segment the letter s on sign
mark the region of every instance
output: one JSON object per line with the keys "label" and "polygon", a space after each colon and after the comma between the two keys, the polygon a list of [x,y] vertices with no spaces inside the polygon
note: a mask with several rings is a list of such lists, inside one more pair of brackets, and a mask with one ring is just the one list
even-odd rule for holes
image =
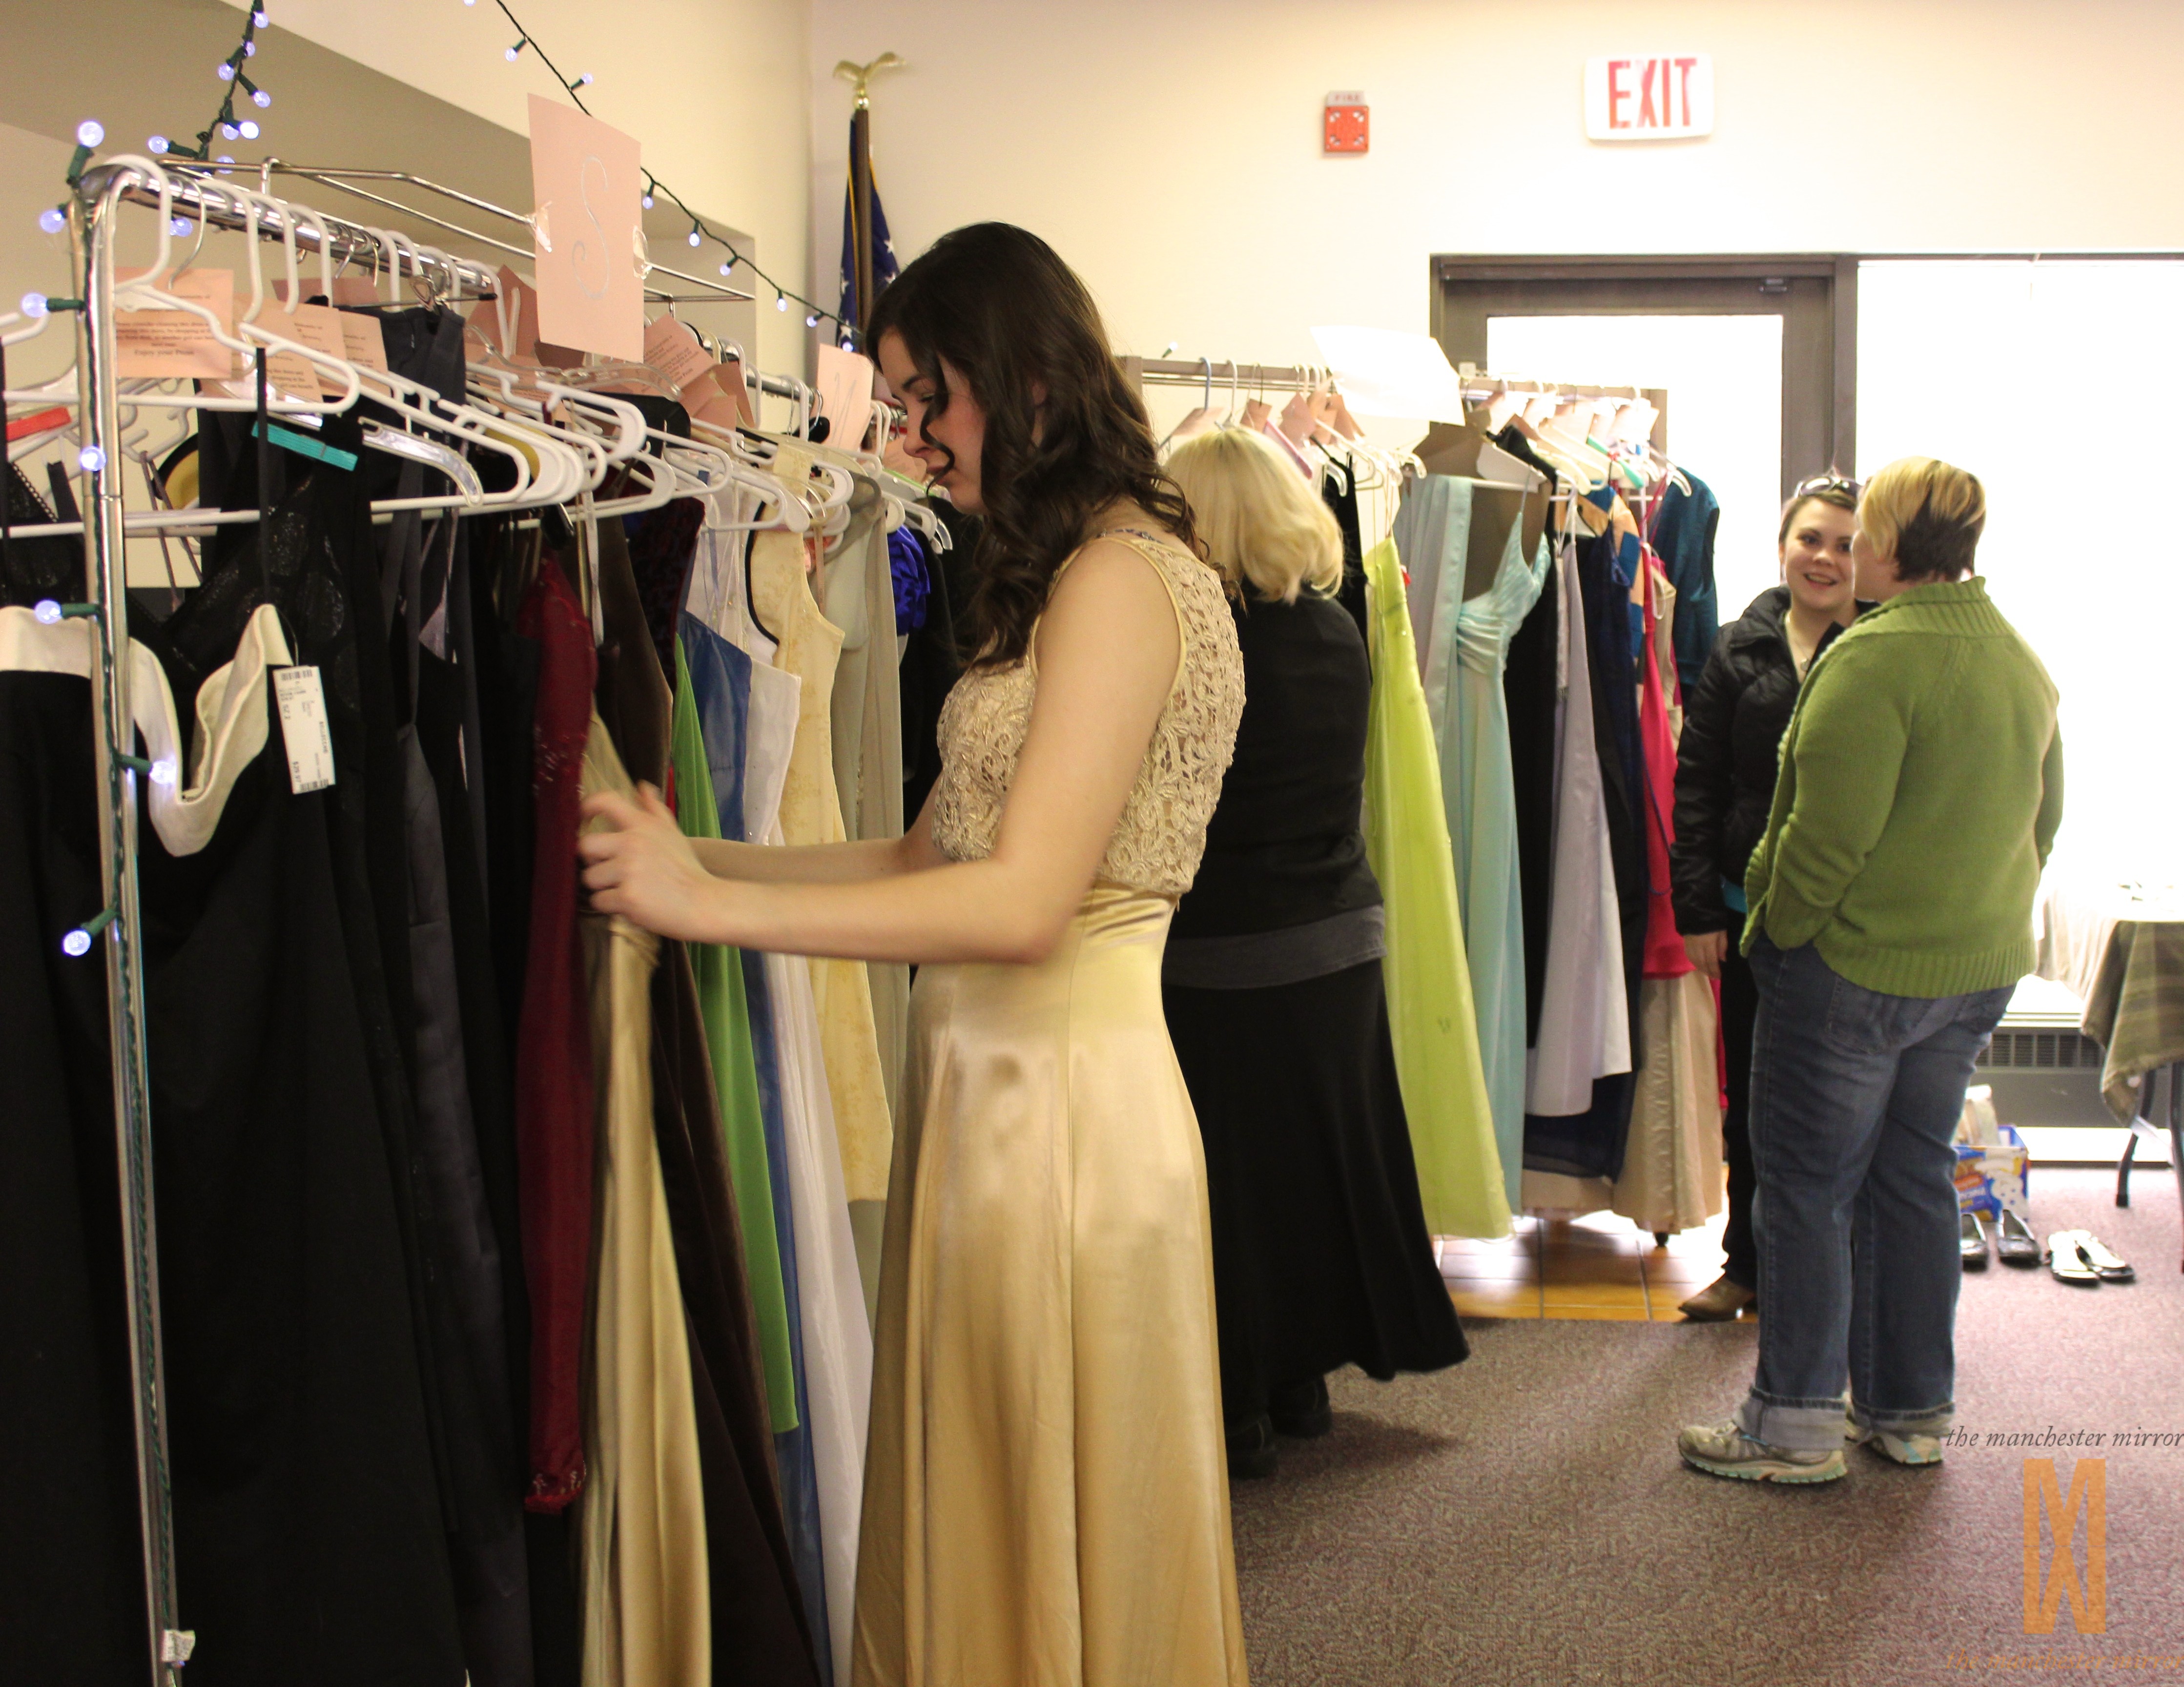
{"label": "letter s on sign", "polygon": [[571,274],[579,287],[589,298],[597,301],[606,297],[610,280],[604,230],[593,203],[595,186],[599,198],[605,199],[610,183],[608,169],[596,155],[587,155],[578,173],[584,212],[592,232],[572,241],[570,250]]}

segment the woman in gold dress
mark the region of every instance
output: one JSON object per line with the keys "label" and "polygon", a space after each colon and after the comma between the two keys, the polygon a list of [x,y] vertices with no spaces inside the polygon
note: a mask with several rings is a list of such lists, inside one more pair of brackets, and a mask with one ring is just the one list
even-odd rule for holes
{"label": "woman in gold dress", "polygon": [[593,800],[614,827],[582,840],[593,905],[668,936],[776,951],[920,963],[887,1215],[855,1616],[856,1687],[1241,1687],[1246,1678],[1229,1532],[1202,1145],[1163,1022],[1160,965],[1170,916],[1196,870],[1243,706],[1242,664],[1220,576],[1195,554],[1184,500],[1162,473],[1141,404],[1126,383],[1084,286],[1044,242],[995,223],[956,231],[904,271],[879,302],[869,332],[889,386],[909,409],[911,450],[957,507],[981,515],[971,665],[940,716],[943,775],[904,838],[785,849],[684,839],[655,793]]}

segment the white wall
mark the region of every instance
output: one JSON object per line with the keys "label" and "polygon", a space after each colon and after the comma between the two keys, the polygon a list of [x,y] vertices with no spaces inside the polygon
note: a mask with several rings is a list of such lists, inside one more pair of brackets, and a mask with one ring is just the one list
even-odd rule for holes
{"label": "white wall", "polygon": [[[1066,8],[1006,0],[812,0],[812,227],[816,273],[836,264],[850,95],[831,67],[894,49],[911,63],[875,85],[876,159],[897,248],[905,261],[948,227],[991,217],[1020,222],[1047,236],[1095,287],[1119,349],[1273,360],[1308,356],[1316,321],[1426,328],[1429,254],[1445,253],[2057,250],[2184,247],[2184,199],[2166,186],[2170,162],[2184,154],[2184,110],[2171,82],[2184,54],[2184,5],[2153,0],[1668,0],[1643,8],[1582,0],[1088,0]],[[1718,132],[1705,142],[1607,147],[1584,139],[1581,66],[1590,54],[1667,50],[1715,56]],[[1372,152],[1363,158],[1324,158],[1318,148],[1321,102],[1335,88],[1364,90],[1372,109]]]}

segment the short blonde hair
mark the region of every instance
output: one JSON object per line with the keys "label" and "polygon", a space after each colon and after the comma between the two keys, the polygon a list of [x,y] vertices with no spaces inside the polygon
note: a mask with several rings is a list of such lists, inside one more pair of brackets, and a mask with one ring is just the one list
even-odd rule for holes
{"label": "short blonde hair", "polygon": [[1979,479],[1969,472],[1934,459],[1911,457],[1893,461],[1867,482],[1858,509],[1858,522],[1869,546],[1878,554],[1893,556],[1898,577],[1908,582],[1955,579],[1972,571],[1986,514],[1985,492]]}
{"label": "short blonde hair", "polygon": [[1248,428],[1208,431],[1183,442],[1173,451],[1165,467],[1190,505],[1196,536],[1208,559],[1233,586],[1248,581],[1257,597],[1293,604],[1304,587],[1330,593],[1340,582],[1344,560],[1340,531],[1332,513],[1291,463],[1269,442]]}

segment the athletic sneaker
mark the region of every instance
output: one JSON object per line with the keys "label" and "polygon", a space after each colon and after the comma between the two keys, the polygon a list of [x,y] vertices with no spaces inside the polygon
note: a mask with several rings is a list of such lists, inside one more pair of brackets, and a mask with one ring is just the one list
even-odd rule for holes
{"label": "athletic sneaker", "polygon": [[1867,1445],[1898,1465],[1918,1466],[1937,1464],[1942,1462],[1942,1443],[1937,1436],[1921,1434],[1900,1434],[1856,1423],[1855,1420],[1846,1418],[1845,1436],[1852,1444]]}
{"label": "athletic sneaker", "polygon": [[1847,1467],[1841,1448],[1819,1452],[1780,1448],[1752,1438],[1734,1420],[1718,1426],[1691,1426],[1681,1431],[1677,1443],[1680,1456],[1691,1467],[1713,1475],[1739,1479],[1804,1484],[1828,1482],[1843,1478]]}

